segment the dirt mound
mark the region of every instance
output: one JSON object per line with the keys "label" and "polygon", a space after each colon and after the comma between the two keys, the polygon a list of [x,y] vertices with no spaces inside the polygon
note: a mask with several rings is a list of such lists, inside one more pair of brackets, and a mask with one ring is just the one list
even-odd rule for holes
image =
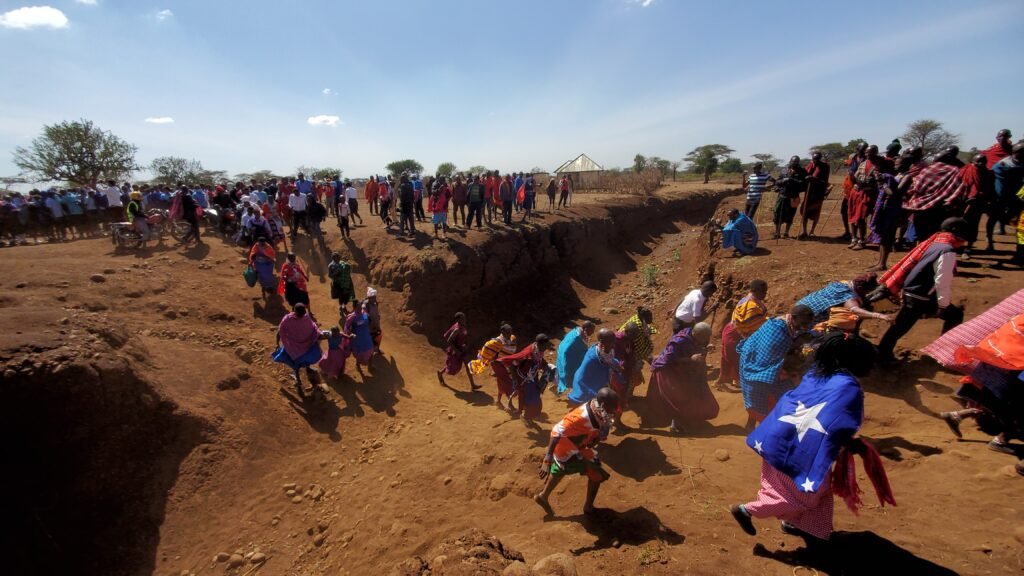
{"label": "dirt mound", "polygon": [[434,547],[422,557],[411,558],[402,562],[389,573],[393,576],[475,576],[483,574],[500,574],[508,566],[515,562],[523,562],[524,558],[522,554],[504,544],[500,540],[474,528],[462,536],[446,540]]}

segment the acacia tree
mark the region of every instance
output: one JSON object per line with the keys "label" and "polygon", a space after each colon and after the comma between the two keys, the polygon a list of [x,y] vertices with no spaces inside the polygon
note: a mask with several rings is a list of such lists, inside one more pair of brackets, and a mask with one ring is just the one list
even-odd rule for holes
{"label": "acacia tree", "polygon": [[259,170],[252,173],[240,173],[235,175],[234,178],[237,181],[241,181],[246,182],[254,180],[261,182],[275,181],[280,179],[280,176],[276,174],[271,170]]}
{"label": "acacia tree", "polygon": [[812,155],[814,151],[822,152],[823,160],[829,164],[832,172],[837,173],[844,165],[845,160],[854,153],[858,145],[867,142],[860,138],[851,140],[845,145],[840,142],[833,142],[822,144],[812,147],[809,151]]}
{"label": "acacia tree", "polygon": [[99,181],[123,178],[139,168],[135,161],[137,147],[114,135],[97,127],[90,121],[82,119],[78,121],[67,121],[52,125],[44,125],[42,134],[34,140],[28,148],[17,147],[13,154],[13,161],[24,173],[37,181],[50,180],[66,181],[74,185],[94,185]]}
{"label": "acacia tree", "polygon": [[673,181],[677,180],[676,179],[677,173],[679,168],[680,168],[682,163],[679,161],[674,161],[670,163],[670,165],[672,172]]}
{"label": "acacia tree", "polygon": [[170,185],[180,182],[194,182],[199,174],[204,171],[200,162],[194,159],[189,160],[184,158],[167,156],[155,158],[149,165],[149,170],[154,176],[153,181],[160,184]]}
{"label": "acacia tree", "polygon": [[742,172],[743,168],[741,160],[737,158],[728,158],[721,162],[719,168],[723,173],[730,174],[738,174]]}
{"label": "acacia tree", "polygon": [[923,119],[909,123],[906,130],[901,137],[909,147],[919,146],[923,149],[926,156],[936,153],[950,146],[958,146],[960,142],[960,136],[945,130],[941,122],[933,119]]}
{"label": "acacia tree", "polygon": [[336,176],[340,177],[343,171],[339,168],[329,167],[300,166],[296,168],[296,173],[301,173],[307,178],[314,181],[327,179],[330,180]]}
{"label": "acacia tree", "polygon": [[473,175],[478,175],[483,174],[490,171],[483,165],[475,165],[468,168],[464,171],[466,174]]}
{"label": "acacia tree", "polygon": [[647,159],[647,166],[658,170],[662,178],[665,178],[671,170],[671,163],[669,160],[663,159],[657,156],[652,156]]}
{"label": "acacia tree", "polygon": [[764,168],[767,172],[773,172],[779,165],[779,159],[772,154],[768,153],[760,153],[758,154],[752,154],[753,157],[763,164]]}
{"label": "acacia tree", "polygon": [[393,161],[385,166],[385,169],[393,176],[397,177],[404,172],[413,173],[419,173],[423,171],[423,165],[412,159],[405,159],[403,160]]}
{"label": "acacia tree", "polygon": [[437,168],[436,173],[441,176],[450,177],[457,169],[455,164],[451,162],[444,162],[439,164]]}
{"label": "acacia tree", "polygon": [[683,161],[689,163],[692,170],[696,172],[704,174],[704,182],[707,183],[712,175],[718,168],[720,162],[728,158],[735,151],[724,144],[710,144],[708,145],[698,146],[684,157]]}
{"label": "acacia tree", "polygon": [[636,154],[634,158],[634,162],[632,168],[634,172],[639,173],[643,171],[647,166],[647,161],[646,157],[641,154]]}

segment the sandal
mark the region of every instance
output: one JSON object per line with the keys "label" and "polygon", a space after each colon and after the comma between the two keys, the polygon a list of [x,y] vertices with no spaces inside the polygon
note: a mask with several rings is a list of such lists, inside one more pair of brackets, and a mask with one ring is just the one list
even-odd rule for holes
{"label": "sandal", "polygon": [[1006,454],[1015,455],[1016,453],[1015,449],[1007,442],[1001,442],[993,438],[987,445],[990,450],[1001,453]]}
{"label": "sandal", "polygon": [[857,242],[850,248],[855,251],[864,250],[866,246],[864,242],[860,241]]}
{"label": "sandal", "polygon": [[960,429],[961,418],[956,412],[944,412],[939,415],[957,438],[962,438],[962,433]]}

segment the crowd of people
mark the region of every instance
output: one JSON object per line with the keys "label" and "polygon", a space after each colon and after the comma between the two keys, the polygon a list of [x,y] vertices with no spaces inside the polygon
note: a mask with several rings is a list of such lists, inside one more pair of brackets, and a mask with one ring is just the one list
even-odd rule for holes
{"label": "crowd of people", "polygon": [[[979,249],[975,247],[983,216],[986,244],[982,250],[990,254],[997,251],[992,236],[997,226],[1004,235],[1009,224],[1017,222],[1016,250],[1008,263],[1024,267],[1024,228],[1017,218],[1022,206],[1021,189],[1024,182],[1024,143],[1013,144],[1011,130],[1003,129],[996,134],[996,143],[963,162],[958,146],[947,147],[927,160],[921,147],[904,148],[896,138],[886,146],[883,155],[878,146],[864,142],[845,160],[846,170],[839,213],[844,230],[843,236],[852,250],[861,250],[870,245],[877,245],[879,257],[874,269],[879,272],[888,269],[888,260],[895,250],[912,246],[931,236],[947,217],[960,217],[967,221],[964,256],[968,258]],[[744,211],[729,213],[729,221],[722,228],[723,246],[734,249],[738,255],[753,254],[758,244],[756,214],[766,193],[775,190],[772,239],[788,238],[797,213],[801,214],[801,231],[797,238],[803,240],[815,237],[824,201],[833,188],[829,183],[832,168],[819,151],[813,151],[809,162],[802,166],[799,156],[792,156],[778,179],[766,172],[764,163],[757,161],[744,181],[746,200]]]}
{"label": "crowd of people", "polygon": [[130,222],[143,236],[143,245],[151,239],[150,223],[153,211],[166,211],[166,216],[187,221],[194,231],[181,243],[200,242],[199,223],[204,221],[221,234],[249,247],[260,235],[277,242],[285,237],[286,226],[293,241],[302,230],[321,242],[323,222],[334,217],[342,237],[350,240],[353,227],[365,225],[359,199],[363,199],[370,215],[379,217],[383,227],[390,231],[398,222],[397,233],[415,236],[417,223],[432,223],[434,236],[446,239],[449,225],[482,228],[498,222],[512,226],[514,214],[521,223],[536,215],[539,193],[546,194],[548,212],[570,205],[573,186],[571,173],[548,179],[543,191],[535,182],[535,175],[521,172],[502,175],[496,170],[477,174],[434,175],[422,180],[417,174],[372,176],[361,185],[335,175],[332,179],[309,180],[301,172],[297,176],[209,186],[179,182],[175,186],[108,182],[101,185],[0,194],[0,244],[12,246],[43,240],[52,242],[97,236],[113,223]]}

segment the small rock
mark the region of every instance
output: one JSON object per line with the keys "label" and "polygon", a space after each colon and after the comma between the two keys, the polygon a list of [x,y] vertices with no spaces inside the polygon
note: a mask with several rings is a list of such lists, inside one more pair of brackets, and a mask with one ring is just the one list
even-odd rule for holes
{"label": "small rock", "polygon": [[329,527],[329,523],[326,519],[322,519],[318,521],[317,529],[321,532],[321,533],[326,531]]}
{"label": "small rock", "polygon": [[286,483],[282,485],[282,489],[286,491],[291,490],[295,490],[297,487],[297,483],[292,482],[290,483]]}
{"label": "small rock", "polygon": [[548,556],[537,562],[533,567],[533,571],[536,576],[576,576],[577,572],[573,558],[567,554],[561,553],[557,553]]}
{"label": "small rock", "polygon": [[108,268],[103,270],[103,274],[109,275],[111,274],[115,274],[116,272],[116,270],[111,268]]}
{"label": "small rock", "polygon": [[455,415],[450,413],[446,415],[449,420],[451,420],[455,419]]}
{"label": "small rock", "polygon": [[106,281],[106,277],[101,274],[94,274],[90,276],[90,281],[98,283],[102,283]]}
{"label": "small rock", "polygon": [[229,553],[224,552],[220,552],[215,556],[214,561],[217,562],[222,563],[227,561],[230,557]]}
{"label": "small rock", "polygon": [[324,544],[326,537],[324,533],[319,533],[314,536],[313,541],[314,545],[318,547],[322,546]]}
{"label": "small rock", "polygon": [[25,282],[20,282],[15,285],[15,288],[21,289],[27,287],[27,283]]}
{"label": "small rock", "polygon": [[227,562],[230,568],[235,568],[240,566],[244,564],[245,560],[241,554],[235,553],[230,556]]}
{"label": "small rock", "polygon": [[291,497],[295,496],[297,493],[293,488],[292,490],[288,490],[286,493],[286,496]]}
{"label": "small rock", "polygon": [[507,566],[506,566],[502,572],[502,576],[530,576],[533,574],[527,565],[520,561],[515,561]]}
{"label": "small rock", "polygon": [[178,315],[176,311],[172,310],[167,310],[164,314],[165,317],[169,319],[176,319]]}
{"label": "small rock", "polygon": [[729,452],[724,449],[719,449],[714,452],[714,456],[718,461],[723,462],[728,461],[731,457]]}
{"label": "small rock", "polygon": [[280,523],[280,518],[276,517],[274,517],[271,522],[271,525],[275,527]]}
{"label": "small rock", "polygon": [[490,559],[490,554],[486,547],[481,546],[473,546],[468,552],[469,556],[482,559]]}
{"label": "small rock", "polygon": [[251,564],[260,564],[266,561],[268,557],[264,553],[260,552],[255,552],[250,559]]}
{"label": "small rock", "polygon": [[296,504],[301,503],[303,500],[303,496],[298,494],[291,498],[293,499],[291,501]]}
{"label": "small rock", "polygon": [[446,486],[450,485],[453,481],[452,477],[448,476],[450,477],[445,477],[443,480],[443,484]]}
{"label": "small rock", "polygon": [[216,389],[221,391],[228,390],[234,390],[240,388],[241,383],[239,378],[236,376],[230,376],[221,380],[216,383]]}

